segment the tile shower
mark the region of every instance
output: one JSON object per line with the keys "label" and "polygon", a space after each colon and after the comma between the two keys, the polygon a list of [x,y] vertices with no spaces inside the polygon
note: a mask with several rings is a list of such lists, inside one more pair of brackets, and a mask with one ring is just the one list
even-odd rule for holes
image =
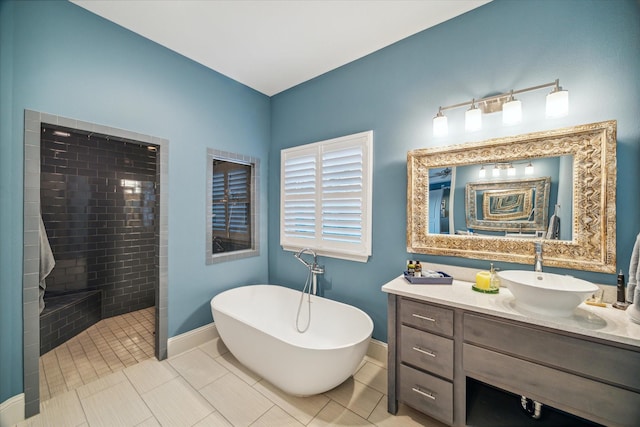
{"label": "tile shower", "polygon": [[40,140],[41,160],[41,176],[40,189],[42,218],[56,263],[55,267],[46,279],[45,308],[40,317],[40,354],[45,353],[102,319],[150,307],[155,304],[155,290],[158,280],[158,256],[157,252],[159,195],[157,146],[50,125],[42,123]]}

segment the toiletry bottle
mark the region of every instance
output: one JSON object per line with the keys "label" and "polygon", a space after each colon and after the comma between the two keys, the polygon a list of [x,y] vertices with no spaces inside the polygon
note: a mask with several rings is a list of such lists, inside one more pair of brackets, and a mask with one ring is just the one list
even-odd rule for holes
{"label": "toiletry bottle", "polygon": [[492,262],[490,265],[490,290],[498,292],[500,287],[500,279],[496,272],[496,270]]}
{"label": "toiletry bottle", "polygon": [[407,271],[409,276],[413,276],[415,271],[415,265],[413,260],[410,260],[407,266]]}
{"label": "toiletry bottle", "polygon": [[415,265],[414,266],[414,276],[417,277],[421,277],[422,275],[422,269],[421,265],[419,261],[416,261]]}
{"label": "toiletry bottle", "polygon": [[629,304],[626,301],[625,278],[621,269],[617,277],[617,295],[616,302],[611,306],[625,311]]}

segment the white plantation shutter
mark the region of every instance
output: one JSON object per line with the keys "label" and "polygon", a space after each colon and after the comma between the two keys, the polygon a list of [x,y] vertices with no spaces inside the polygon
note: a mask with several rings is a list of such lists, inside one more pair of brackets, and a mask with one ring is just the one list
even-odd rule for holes
{"label": "white plantation shutter", "polygon": [[288,149],[281,150],[281,244],[285,250],[297,250],[304,247],[310,247],[322,255],[365,262],[371,254],[371,212],[372,154],[373,132],[370,131]]}

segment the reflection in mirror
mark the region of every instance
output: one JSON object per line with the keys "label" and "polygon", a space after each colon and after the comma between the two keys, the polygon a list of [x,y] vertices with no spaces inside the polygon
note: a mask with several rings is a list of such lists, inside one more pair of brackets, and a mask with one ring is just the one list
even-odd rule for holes
{"label": "reflection in mirror", "polygon": [[[616,267],[616,218],[615,214],[616,184],[616,120],[457,145],[413,150],[407,155],[407,252],[532,264],[534,257],[534,241],[549,237],[545,242],[545,265],[556,267],[612,273]],[[523,239],[520,231],[508,226],[498,230],[482,230],[477,227],[468,227],[466,222],[465,197],[467,184],[519,180],[546,177],[550,178],[548,206],[544,223],[521,233],[530,235]],[[512,194],[493,200],[497,203],[511,203],[518,197]],[[537,205],[531,207],[535,218]],[[485,201],[476,201],[476,205],[481,206]],[[487,203],[491,203],[491,197],[487,195]]]}
{"label": "reflection in mirror", "polygon": [[258,164],[258,160],[250,157],[226,153],[209,149],[207,158],[208,171],[207,218],[207,263],[212,263],[258,255],[257,235],[256,204],[256,180]]}
{"label": "reflection in mirror", "polygon": [[[439,197],[436,190],[442,187],[448,198],[444,197],[444,205],[438,208],[449,216],[441,219],[437,212],[430,210],[429,233],[436,234],[452,234],[465,235],[480,234],[513,237],[539,237],[540,233],[535,232],[544,229],[546,237],[550,225],[554,225],[554,231],[549,238],[572,241],[573,220],[573,155],[562,155],[521,161],[503,162],[480,162],[468,165],[429,169],[429,203],[434,206],[439,202],[432,200]],[[538,224],[534,228],[522,222],[523,227],[493,224],[489,229],[467,225],[466,188],[469,183],[516,182],[517,180],[549,177],[550,181],[545,226]],[[546,214],[537,209],[533,212],[543,216]],[[453,171],[445,177],[442,171]],[[475,207],[482,207],[482,201],[478,201]],[[447,226],[438,227],[443,221]]]}
{"label": "reflection in mirror", "polygon": [[479,230],[482,234],[499,235],[510,237],[546,237],[548,214],[549,192],[551,177],[489,182],[470,182],[466,183],[465,204],[467,233],[472,234]]}
{"label": "reflection in mirror", "polygon": [[453,202],[451,189],[455,182],[456,168],[446,167],[444,168],[431,169],[429,172],[429,204],[430,202],[429,210],[430,214],[429,221],[429,233],[436,234],[447,234],[454,229],[452,212]]}

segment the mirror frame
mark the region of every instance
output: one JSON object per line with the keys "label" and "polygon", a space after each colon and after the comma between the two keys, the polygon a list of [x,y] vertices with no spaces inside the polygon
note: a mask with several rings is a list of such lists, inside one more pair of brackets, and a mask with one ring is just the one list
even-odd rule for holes
{"label": "mirror frame", "polygon": [[573,232],[571,241],[544,240],[544,263],[549,266],[606,273],[616,273],[616,153],[617,121],[611,120],[602,122],[449,146],[412,150],[407,154],[407,252],[529,264],[534,263],[534,243],[540,239],[522,239],[498,236],[439,234],[428,234],[429,206],[429,168],[460,166],[499,161],[512,161],[569,155],[573,156]]}

